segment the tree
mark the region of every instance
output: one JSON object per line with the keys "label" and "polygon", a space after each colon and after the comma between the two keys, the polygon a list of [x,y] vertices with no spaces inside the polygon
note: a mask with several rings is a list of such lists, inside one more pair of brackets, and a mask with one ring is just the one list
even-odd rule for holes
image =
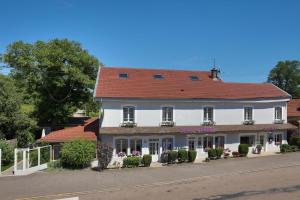
{"label": "tree", "polygon": [[25,43],[21,41],[16,42],[9,45],[4,56],[4,61],[11,69],[11,76],[16,79],[19,87],[24,88],[29,97],[29,101],[34,102],[35,108],[35,114],[40,124],[51,124],[53,128],[58,123],[63,123],[76,109],[81,107],[92,95],[91,90],[93,89],[99,65],[99,61],[95,57],[90,55],[87,51],[83,49],[79,43],[65,39],[55,39],[48,42],[38,41],[33,44]]}
{"label": "tree", "polygon": [[21,105],[22,97],[15,86],[14,81],[10,78],[4,75],[0,75],[0,131],[0,138],[12,139],[16,137],[17,134],[25,130],[30,132],[35,126],[35,122],[31,119],[24,113],[21,110]]}
{"label": "tree", "polygon": [[294,97],[300,97],[300,90],[298,86],[300,83],[300,70],[299,72],[300,62],[298,61],[281,61],[277,63],[277,64],[270,72],[268,78],[268,82],[270,82],[282,89],[290,94]]}

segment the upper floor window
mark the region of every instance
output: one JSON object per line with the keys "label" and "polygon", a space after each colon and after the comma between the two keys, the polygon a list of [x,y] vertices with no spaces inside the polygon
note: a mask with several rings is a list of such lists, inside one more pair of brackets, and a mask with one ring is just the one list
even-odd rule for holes
{"label": "upper floor window", "polygon": [[244,121],[249,121],[253,120],[253,108],[251,107],[244,107]]}
{"label": "upper floor window", "polygon": [[282,120],[282,107],[275,107],[275,120]]}
{"label": "upper floor window", "polygon": [[164,122],[168,122],[166,121],[172,122],[173,120],[173,107],[163,107],[162,110],[162,121]]}
{"label": "upper floor window", "polygon": [[204,110],[204,121],[213,121],[213,107],[205,107]]}
{"label": "upper floor window", "polygon": [[123,122],[135,122],[135,108],[132,106],[125,106],[127,107],[123,107]]}

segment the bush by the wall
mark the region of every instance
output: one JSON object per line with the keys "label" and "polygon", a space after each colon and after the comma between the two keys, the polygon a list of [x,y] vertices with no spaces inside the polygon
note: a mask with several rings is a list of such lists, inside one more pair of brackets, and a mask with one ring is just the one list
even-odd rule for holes
{"label": "bush by the wall", "polygon": [[249,149],[249,145],[247,144],[240,144],[238,147],[238,151],[241,157],[242,156],[247,156]]}
{"label": "bush by the wall", "polygon": [[292,152],[294,152],[298,151],[299,148],[297,147],[299,146],[291,145],[290,148]]}
{"label": "bush by the wall", "polygon": [[68,142],[64,144],[61,150],[61,160],[63,167],[70,168],[84,168],[89,166],[95,154],[95,143],[90,141],[84,140],[73,140],[75,141]]}
{"label": "bush by the wall", "polygon": [[282,144],[281,146],[280,144],[280,152],[283,153],[289,152],[291,150],[290,145],[286,144]]}
{"label": "bush by the wall", "polygon": [[295,145],[296,146],[300,149],[300,136],[295,136],[290,139],[290,143],[291,145]]}
{"label": "bush by the wall", "polygon": [[172,163],[171,164],[175,163],[178,156],[178,152],[176,151],[169,151],[168,154],[168,163]]}
{"label": "bush by the wall", "polygon": [[198,153],[194,150],[189,150],[188,153],[188,161],[190,162],[194,162],[196,158],[197,154]]}
{"label": "bush by the wall", "polygon": [[123,159],[123,167],[138,167],[140,164],[140,157],[134,156],[130,156],[132,157],[127,157]]}
{"label": "bush by the wall", "polygon": [[208,158],[213,159],[215,159],[217,157],[216,150],[217,149],[211,149],[213,148],[209,149],[208,150]]}
{"label": "bush by the wall", "polygon": [[223,156],[224,149],[222,148],[217,148],[215,149],[217,158],[221,158],[222,154]]}
{"label": "bush by the wall", "polygon": [[2,151],[2,164],[4,165],[8,165],[12,163],[14,159],[14,151],[12,146],[5,140],[2,140],[1,138],[0,143],[0,148]]}
{"label": "bush by the wall", "polygon": [[178,155],[177,159],[178,157],[178,162],[181,163],[186,162],[188,158],[188,154],[187,150],[183,149],[179,149],[181,150],[178,150]]}
{"label": "bush by the wall", "polygon": [[144,156],[143,154],[142,162],[143,166],[148,167],[151,165],[152,160],[152,156],[151,155],[145,154]]}

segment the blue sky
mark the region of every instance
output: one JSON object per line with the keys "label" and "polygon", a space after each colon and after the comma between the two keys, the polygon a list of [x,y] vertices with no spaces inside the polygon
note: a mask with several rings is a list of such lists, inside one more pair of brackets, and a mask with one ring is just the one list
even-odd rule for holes
{"label": "blue sky", "polygon": [[99,1],[55,0],[48,1],[32,0],[0,0],[1,17],[0,42],[0,52],[4,52],[8,44],[17,40],[22,40],[28,42],[33,42],[37,40],[47,40],[55,38],[66,38],[80,42],[82,46],[108,66],[138,67],[176,69],[207,70],[213,65],[213,59],[216,58],[216,64],[220,67],[222,72],[221,76],[225,81],[242,82],[264,82],[270,70],[279,60],[300,59],[300,0],[251,0],[246,1],[234,0],[202,0],[189,1],[161,0],[115,0]]}

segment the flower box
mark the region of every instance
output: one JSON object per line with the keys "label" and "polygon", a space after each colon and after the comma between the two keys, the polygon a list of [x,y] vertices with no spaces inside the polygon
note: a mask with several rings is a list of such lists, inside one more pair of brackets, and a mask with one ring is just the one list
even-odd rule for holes
{"label": "flower box", "polygon": [[256,122],[253,120],[247,120],[242,123],[245,125],[252,125]]}
{"label": "flower box", "polygon": [[138,126],[137,125],[137,124],[133,122],[124,122],[119,125],[122,127],[126,127],[130,128]]}

